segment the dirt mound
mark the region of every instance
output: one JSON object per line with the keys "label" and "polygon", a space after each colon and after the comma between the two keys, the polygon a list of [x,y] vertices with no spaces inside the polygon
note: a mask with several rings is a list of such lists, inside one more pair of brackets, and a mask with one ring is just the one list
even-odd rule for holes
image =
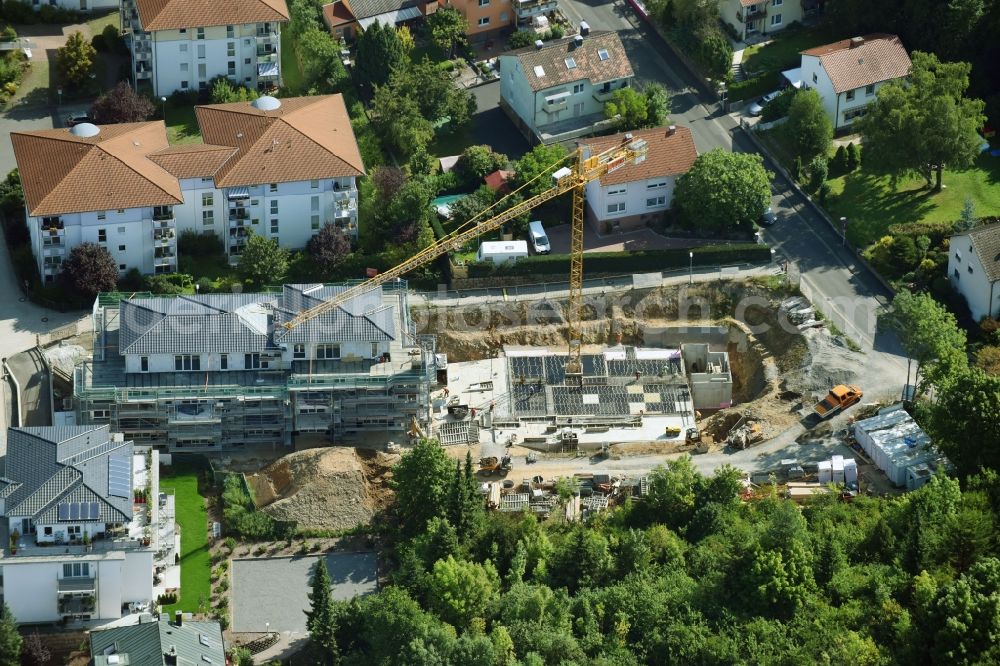
{"label": "dirt mound", "polygon": [[257,502],[267,514],[281,520],[295,520],[301,528],[341,530],[368,523],[376,512],[386,507],[392,496],[388,486],[392,466],[398,457],[379,453],[338,447],[300,451],[285,456],[258,473],[248,477]]}

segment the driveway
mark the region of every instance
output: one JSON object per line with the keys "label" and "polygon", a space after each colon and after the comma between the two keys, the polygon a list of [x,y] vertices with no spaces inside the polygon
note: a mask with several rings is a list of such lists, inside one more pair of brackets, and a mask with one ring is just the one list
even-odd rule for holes
{"label": "driveway", "polygon": [[530,148],[526,140],[499,106],[500,92],[500,82],[498,80],[469,90],[477,102],[477,112],[471,122],[471,138],[474,144],[490,145],[494,151],[504,154],[515,161],[523,156]]}
{"label": "driveway", "polygon": [[[589,224],[584,226],[584,252],[595,252],[636,251],[691,247],[711,244],[718,241],[691,239],[671,239],[656,233],[649,229],[641,229],[633,231],[598,235]],[[569,254],[571,227],[568,223],[558,226],[545,228],[550,241],[552,254]]]}
{"label": "driveway", "polygon": [[333,584],[332,595],[334,599],[345,600],[377,591],[377,563],[375,553],[331,553],[324,556],[313,556],[234,560],[232,565],[233,587],[232,607],[233,611],[233,632],[262,632],[266,630],[292,634],[306,634],[306,617],[304,611],[309,608],[309,580],[311,569],[317,561],[325,560]]}

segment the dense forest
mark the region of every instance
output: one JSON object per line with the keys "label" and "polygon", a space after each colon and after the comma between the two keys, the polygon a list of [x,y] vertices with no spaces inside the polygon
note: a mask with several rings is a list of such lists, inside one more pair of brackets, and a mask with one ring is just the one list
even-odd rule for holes
{"label": "dense forest", "polygon": [[767,491],[747,501],[740,498],[742,473],[727,466],[704,478],[686,456],[652,473],[648,497],[633,499],[582,524],[524,514],[485,513],[470,460],[456,468],[438,442],[425,440],[404,456],[397,468],[398,526],[386,528],[395,558],[392,583],[377,594],[343,603],[330,602],[325,580],[315,580],[309,624],[319,663],[495,666],[675,664],[1000,664],[1000,555],[994,526],[1000,506],[1000,477],[991,471],[968,478],[963,491],[958,481],[940,474],[920,490],[895,498],[859,497],[847,504],[830,495],[800,507]]}

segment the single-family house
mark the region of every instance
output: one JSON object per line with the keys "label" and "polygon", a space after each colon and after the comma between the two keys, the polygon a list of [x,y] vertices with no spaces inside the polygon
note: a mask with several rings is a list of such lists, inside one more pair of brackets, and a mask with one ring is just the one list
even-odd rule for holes
{"label": "single-family house", "polygon": [[951,236],[949,247],[948,277],[954,289],[965,298],[974,319],[978,321],[985,317],[1000,318],[1000,223],[994,223]]}
{"label": "single-family house", "polygon": [[608,126],[610,122],[604,117],[604,107],[617,90],[630,86],[635,74],[618,34],[614,32],[586,32],[590,33],[542,43],[500,55],[501,96],[500,105],[520,130],[533,142],[552,143],[586,135]]}
{"label": "single-family house", "polygon": [[792,86],[813,88],[818,92],[835,130],[848,129],[855,119],[864,115],[868,105],[875,100],[878,89],[887,83],[908,76],[911,68],[911,61],[900,39],[895,35],[871,34],[844,40],[802,51],[800,68],[782,72],[785,78]]}
{"label": "single-family house", "polygon": [[74,127],[11,133],[11,139],[24,190],[29,235],[43,281],[52,282],[60,271],[62,261],[75,246],[88,242],[104,245],[122,272],[134,267],[143,273],[167,273],[177,270],[177,235],[186,230],[219,235],[231,259],[237,260],[250,232],[276,239],[284,248],[302,248],[325,223],[335,224],[352,236],[357,236],[357,178],[365,169],[341,95],[283,98],[263,96],[254,101],[195,107],[204,144],[169,146],[163,121],[96,126],[85,122]]}
{"label": "single-family house", "polygon": [[[690,128],[671,125],[671,126],[634,131],[630,133],[633,138],[647,141],[647,156],[638,164],[630,163],[586,184],[587,219],[600,231],[611,230],[629,230],[643,227],[648,220],[670,208],[677,178],[689,170],[698,156]],[[621,133],[586,141],[585,147],[592,155],[626,142],[626,135]]]}
{"label": "single-family house", "polygon": [[[322,6],[322,12],[324,21],[333,36],[340,40],[351,41],[375,22],[393,26],[401,26],[422,18],[428,13],[428,4],[426,0],[337,0]],[[436,3],[431,3],[436,7]]]}
{"label": "single-family house", "polygon": [[121,0],[121,24],[133,63],[133,84],[148,80],[155,96],[165,96],[177,91],[197,91],[207,89],[210,79],[224,75],[235,83],[262,90],[274,89],[281,86],[280,28],[290,18],[285,0],[228,0],[224,2],[204,2],[200,0]]}
{"label": "single-family house", "polygon": [[732,29],[738,40],[745,40],[779,31],[791,24],[801,21],[808,11],[816,5],[805,0],[719,0],[719,15],[721,20]]}
{"label": "single-family house", "polygon": [[[0,575],[3,581],[3,599],[20,623],[38,623],[77,619],[118,619],[132,608],[149,608],[154,600],[154,555],[161,547],[170,551],[168,563],[173,564],[173,523],[161,530],[158,496],[158,458],[156,450],[141,451],[119,434],[111,434],[107,425],[9,428],[5,475],[0,481]],[[148,505],[135,503],[136,490],[144,490]]]}
{"label": "single-family house", "polygon": [[218,622],[185,620],[180,610],[176,611],[174,619],[164,612],[158,620],[142,621],[138,624],[93,631],[90,634],[90,652],[93,666],[139,666],[224,665],[228,663],[221,628]]}

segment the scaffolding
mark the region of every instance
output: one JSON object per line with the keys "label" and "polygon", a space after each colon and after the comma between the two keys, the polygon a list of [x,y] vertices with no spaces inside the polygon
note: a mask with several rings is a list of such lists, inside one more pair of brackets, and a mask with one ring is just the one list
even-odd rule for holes
{"label": "scaffolding", "polygon": [[273,363],[267,370],[170,373],[126,373],[124,358],[118,352],[119,301],[136,295],[102,294],[95,303],[92,315],[95,342],[93,359],[76,366],[74,374],[74,406],[79,424],[106,424],[134,441],[185,451],[229,450],[252,444],[280,444],[289,447],[297,435],[316,434],[334,441],[354,442],[379,432],[389,437],[403,437],[414,420],[426,428],[429,422],[431,385],[435,380],[435,337],[417,335],[407,310],[405,282],[383,286],[383,300],[396,306],[401,338],[391,343],[390,361],[369,360],[363,363]]}

